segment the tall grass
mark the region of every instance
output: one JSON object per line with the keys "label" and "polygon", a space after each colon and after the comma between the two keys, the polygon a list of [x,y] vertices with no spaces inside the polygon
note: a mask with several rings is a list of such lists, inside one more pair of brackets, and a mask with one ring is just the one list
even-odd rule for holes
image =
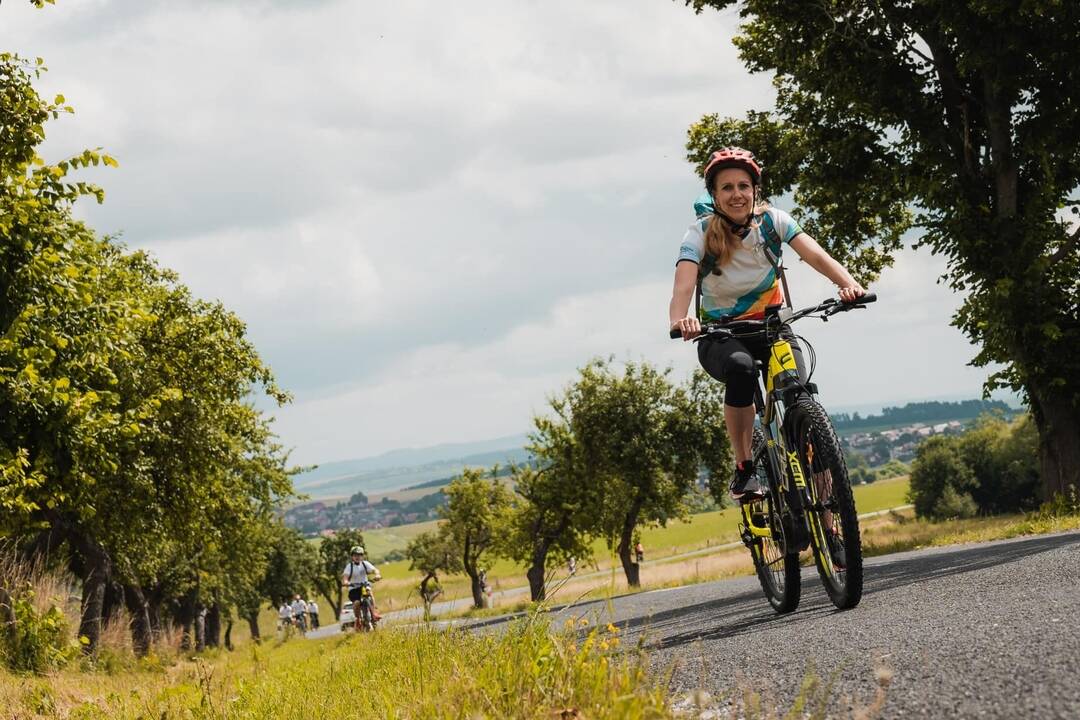
{"label": "tall grass", "polygon": [[11,544],[2,544],[0,548],[0,616],[0,664],[15,672],[43,673],[65,665],[77,656],[78,650],[69,620],[72,608],[78,609],[73,592],[73,584],[66,574],[46,568],[43,564],[22,562]]}
{"label": "tall grass", "polygon": [[15,701],[26,711],[46,705],[60,717],[101,718],[197,718],[205,720],[347,718],[544,718],[637,719],[674,717],[668,701],[667,676],[649,673],[647,657],[639,647],[623,648],[616,627],[582,626],[551,628],[543,616],[533,615],[510,626],[505,633],[484,635],[460,631],[396,630],[317,641],[275,642],[230,654],[215,654],[210,662],[198,659],[156,676],[132,673],[127,688],[111,684],[99,691],[69,697],[62,689],[41,690],[42,685],[27,686]]}

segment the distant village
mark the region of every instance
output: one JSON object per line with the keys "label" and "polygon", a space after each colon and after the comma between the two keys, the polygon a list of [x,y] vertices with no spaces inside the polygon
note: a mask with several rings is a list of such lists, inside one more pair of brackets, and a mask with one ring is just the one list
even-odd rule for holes
{"label": "distant village", "polygon": [[871,467],[883,465],[892,460],[907,463],[914,459],[917,447],[923,439],[936,435],[961,434],[967,425],[958,419],[934,424],[915,423],[902,427],[873,432],[859,432],[840,436],[841,443],[845,456],[853,451],[862,455]]}
{"label": "distant village", "polygon": [[436,519],[439,507],[445,503],[445,496],[439,489],[412,501],[401,501],[386,497],[372,504],[364,493],[358,492],[346,501],[318,501],[296,506],[286,510],[284,517],[285,524],[297,530],[306,537],[332,536],[334,529],[347,527],[367,530],[416,523]]}

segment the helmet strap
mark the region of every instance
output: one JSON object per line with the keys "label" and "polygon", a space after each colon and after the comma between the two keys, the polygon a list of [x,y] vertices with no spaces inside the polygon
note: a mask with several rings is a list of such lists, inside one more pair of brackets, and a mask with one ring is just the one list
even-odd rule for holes
{"label": "helmet strap", "polygon": [[713,213],[722,219],[728,227],[730,231],[741,238],[745,238],[749,233],[752,227],[753,212],[749,217],[746,223],[739,223],[718,209],[714,206]]}

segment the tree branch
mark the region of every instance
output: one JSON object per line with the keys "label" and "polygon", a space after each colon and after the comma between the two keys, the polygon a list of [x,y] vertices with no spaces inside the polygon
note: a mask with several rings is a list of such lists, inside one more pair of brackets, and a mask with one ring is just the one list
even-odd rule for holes
{"label": "tree branch", "polygon": [[1080,227],[1062,244],[1060,248],[1049,257],[1049,264],[1052,265],[1064,259],[1074,247],[1080,248]]}

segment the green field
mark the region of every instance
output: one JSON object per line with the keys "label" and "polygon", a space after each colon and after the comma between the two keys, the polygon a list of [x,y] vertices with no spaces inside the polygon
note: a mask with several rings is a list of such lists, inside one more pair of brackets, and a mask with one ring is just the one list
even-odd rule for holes
{"label": "green field", "polygon": [[[733,507],[722,510],[693,515],[686,521],[674,521],[663,527],[644,528],[640,533],[646,561],[653,561],[672,556],[738,540],[737,512]],[[410,571],[408,560],[379,564],[384,579],[380,587],[380,602],[386,600],[390,610],[417,603],[415,587],[420,578],[415,571]],[[854,487],[854,494],[859,513],[873,512],[904,505],[909,483],[907,476]],[[388,548],[382,554],[396,547],[403,549],[408,538],[435,527],[435,521],[415,525],[365,532],[365,538],[370,547]],[[526,585],[525,569],[508,560],[497,560],[491,568],[487,577],[496,591]],[[460,575],[443,578],[444,599],[463,597],[469,593],[467,577]],[[593,542],[593,559],[600,570],[619,565],[618,559],[601,539]],[[582,564],[581,571],[593,569]]]}

